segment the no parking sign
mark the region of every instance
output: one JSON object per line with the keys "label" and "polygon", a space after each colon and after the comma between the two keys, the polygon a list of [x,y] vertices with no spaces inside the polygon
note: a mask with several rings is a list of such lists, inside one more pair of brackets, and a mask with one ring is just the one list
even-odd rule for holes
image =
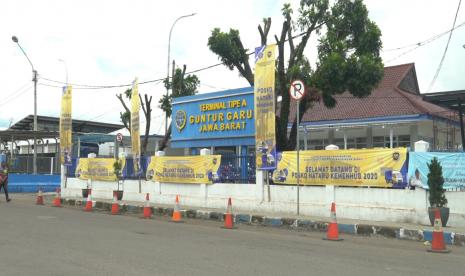
{"label": "no parking sign", "polygon": [[305,94],[306,90],[303,81],[299,80],[294,80],[291,84],[289,91],[290,96],[295,100],[300,100]]}

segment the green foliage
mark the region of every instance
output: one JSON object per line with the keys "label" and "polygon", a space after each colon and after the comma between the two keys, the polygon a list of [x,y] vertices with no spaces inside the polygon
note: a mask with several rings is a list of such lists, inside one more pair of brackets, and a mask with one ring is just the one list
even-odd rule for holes
{"label": "green foliage", "polygon": [[428,178],[427,183],[429,187],[429,201],[431,207],[442,207],[446,206],[448,201],[445,196],[445,190],[443,189],[444,179],[442,173],[442,167],[440,163],[436,157],[434,157],[431,162],[427,164],[429,169]]}
{"label": "green foliage", "polygon": [[369,95],[383,77],[383,65],[382,60],[379,54],[381,47],[381,33],[376,24],[368,19],[368,12],[362,1],[357,0],[353,3],[348,0],[339,0],[332,8],[326,23],[327,33],[319,40],[317,69],[315,73],[311,78],[316,87],[322,91],[325,105],[332,108],[336,102],[332,95],[340,94],[348,91],[353,95],[357,97],[364,97]]}
{"label": "green foliage", "polygon": [[234,29],[230,29],[228,33],[221,32],[220,28],[214,28],[211,35],[208,41],[208,45],[211,51],[217,54],[222,62],[232,71],[236,65],[241,63],[241,62],[247,55],[247,50],[241,47],[239,31]]}
{"label": "green foliage", "polygon": [[[301,102],[301,118],[312,105],[312,101],[321,100],[329,108],[334,107],[337,103],[334,96],[345,92],[349,92],[356,97],[364,97],[370,94],[382,79],[384,70],[380,52],[382,47],[380,30],[375,23],[368,18],[368,12],[362,0],[301,0],[296,20],[292,20],[293,12],[290,4],[284,4],[282,11],[284,21],[280,36],[274,36],[278,47],[278,57],[276,77],[276,96],[283,96],[276,119],[278,150],[291,150],[295,148],[296,123],[294,120],[290,135],[287,130],[291,100],[287,92],[291,81],[297,78],[303,80],[310,92]],[[237,69],[241,75],[253,85],[254,77],[249,65],[247,51],[243,46],[238,30],[232,29],[228,32],[223,32],[218,28],[214,28],[208,42],[209,47],[229,69]],[[316,35],[318,56],[316,64],[313,69],[304,53],[311,35]],[[267,30],[272,22],[268,19],[263,21],[264,28],[259,27],[262,44],[266,43]],[[299,37],[292,33],[299,29]]]}
{"label": "green foliage", "polygon": [[120,160],[118,159],[117,158],[113,164],[113,167],[115,175],[118,177],[121,175],[122,165]]}
{"label": "green foliage", "polygon": [[129,88],[125,90],[124,94],[127,99],[131,99],[132,95],[132,88]]}
{"label": "green foliage", "polygon": [[130,126],[130,118],[131,116],[130,112],[126,111],[124,112],[120,112],[120,118],[122,123],[126,126]]}
{"label": "green foliage", "polygon": [[193,74],[185,76],[185,65],[183,69],[177,68],[175,72],[171,82],[167,79],[164,80],[164,84],[167,89],[171,89],[173,91],[167,96],[166,94],[161,97],[159,101],[159,107],[170,117],[172,113],[172,108],[171,104],[173,99],[178,97],[195,95],[200,82],[197,76]]}

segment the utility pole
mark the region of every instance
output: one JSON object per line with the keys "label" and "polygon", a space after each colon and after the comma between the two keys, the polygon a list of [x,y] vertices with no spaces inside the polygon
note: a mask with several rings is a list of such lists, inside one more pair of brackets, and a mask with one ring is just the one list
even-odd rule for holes
{"label": "utility pole", "polygon": [[[33,175],[37,174],[37,149],[35,133],[37,130],[37,87],[38,73],[36,69],[34,67],[31,61],[19,43],[19,41],[17,37],[16,36],[12,36],[12,40],[16,43],[22,52],[29,62],[32,68],[33,75],[33,79],[32,80],[34,83],[34,114],[33,125],[34,135],[33,148],[34,146],[33,155]],[[12,150],[13,153],[13,147],[11,150]]]}

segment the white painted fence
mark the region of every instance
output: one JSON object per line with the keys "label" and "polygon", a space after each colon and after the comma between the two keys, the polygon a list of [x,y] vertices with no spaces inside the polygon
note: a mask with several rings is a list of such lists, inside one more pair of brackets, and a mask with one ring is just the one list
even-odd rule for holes
{"label": "white painted fence", "polygon": [[[297,193],[296,186],[248,184],[214,184],[210,185],[200,184],[166,184],[141,180],[141,193],[139,193],[139,180],[125,180],[124,185],[124,193],[123,200],[138,201],[145,201],[145,193],[151,193],[150,201],[155,204],[173,204],[176,195],[180,195],[181,205],[196,207],[217,208],[225,209],[228,196],[232,198],[234,211],[264,213],[262,212],[273,213],[277,215],[295,215]],[[404,190],[369,188],[356,188],[332,186],[302,186],[300,190],[300,213],[304,215],[324,217],[328,217],[330,205],[333,200],[337,203],[337,212],[338,218],[345,218],[376,221],[407,222],[423,224],[429,224],[427,210],[428,206],[427,191],[420,189],[414,191]],[[465,192],[446,192],[446,196],[449,202],[450,212],[449,226],[465,227]],[[112,190],[116,190],[117,184],[112,182],[93,181],[91,184],[93,199],[112,199]],[[67,197],[81,197],[81,189],[86,187],[88,183],[76,178],[68,178],[67,183],[67,188],[62,187],[62,196]],[[261,179],[259,174],[257,180]]]}

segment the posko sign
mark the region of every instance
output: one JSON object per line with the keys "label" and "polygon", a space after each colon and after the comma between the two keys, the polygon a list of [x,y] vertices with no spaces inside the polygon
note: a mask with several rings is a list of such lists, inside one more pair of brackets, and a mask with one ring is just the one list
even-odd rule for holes
{"label": "posko sign", "polygon": [[184,97],[175,99],[173,103],[172,124],[172,141],[176,143],[177,141],[210,139],[221,138],[228,138],[253,137],[255,132],[254,117],[254,109],[253,88],[245,88],[198,95],[194,96]]}
{"label": "posko sign", "polygon": [[407,163],[407,148],[393,148],[391,149],[368,149],[346,150],[320,150],[300,151],[299,174],[297,172],[296,151],[290,151],[284,152],[278,155],[278,166],[273,175],[273,179],[276,184],[297,184],[297,175],[300,175],[300,183],[303,185],[329,185],[352,186],[391,187],[402,187],[406,185]]}

